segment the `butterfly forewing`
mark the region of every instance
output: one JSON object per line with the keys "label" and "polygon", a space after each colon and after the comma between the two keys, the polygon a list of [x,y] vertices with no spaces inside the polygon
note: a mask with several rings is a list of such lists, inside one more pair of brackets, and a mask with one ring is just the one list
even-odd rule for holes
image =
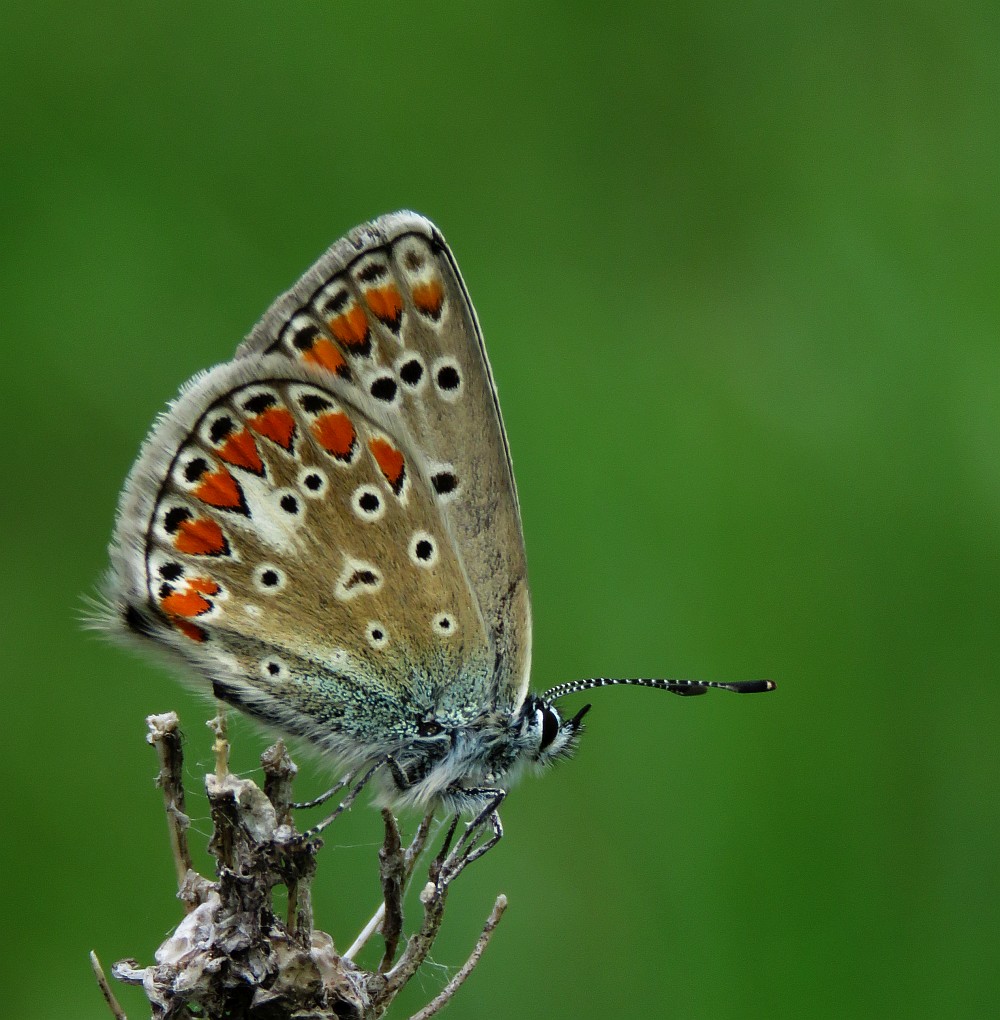
{"label": "butterfly forewing", "polygon": [[239,358],[257,358],[266,353],[279,354],[334,377],[356,407],[387,422],[396,434],[413,437],[426,465],[427,480],[443,511],[486,625],[493,654],[494,699],[510,708],[522,701],[528,684],[531,625],[523,539],[513,474],[496,393],[477,320],[454,259],[438,230],[427,220],[412,213],[396,213],[359,228],[331,248],[288,293],[279,298],[237,352]]}
{"label": "butterfly forewing", "polygon": [[197,379],[153,432],[129,479],[115,540],[118,589],[127,593],[134,628],[166,642],[220,687],[222,693],[268,721],[347,751],[335,734],[351,737],[352,704],[364,698],[364,734],[371,734],[374,716],[387,739],[407,737],[419,716],[430,715],[459,724],[471,721],[492,690],[493,657],[482,618],[423,459],[398,421],[355,404],[356,391],[328,375],[275,356],[236,360]]}

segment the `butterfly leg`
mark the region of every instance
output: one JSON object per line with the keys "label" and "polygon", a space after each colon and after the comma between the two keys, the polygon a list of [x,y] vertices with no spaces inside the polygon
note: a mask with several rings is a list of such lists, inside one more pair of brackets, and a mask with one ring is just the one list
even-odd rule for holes
{"label": "butterfly leg", "polygon": [[357,773],[353,771],[347,773],[339,782],[319,796],[311,800],[300,802],[293,802],[290,807],[296,810],[304,810],[319,806],[325,803],[337,793],[351,782]]}
{"label": "butterfly leg", "polygon": [[[349,809],[357,797],[376,772],[385,765],[389,759],[388,756],[383,756],[376,761],[365,773],[344,799],[330,815],[303,833],[300,838],[310,839],[318,835],[334,821],[340,814]],[[353,775],[348,778],[349,782]]]}
{"label": "butterfly leg", "polygon": [[457,812],[452,818],[441,848],[434,862],[439,869],[444,864],[451,846],[461,815]]}
{"label": "butterfly leg", "polygon": [[[506,791],[498,788],[468,788],[460,790],[463,795],[486,801],[483,808],[466,826],[465,831],[443,864],[442,873],[445,883],[452,881],[467,865],[480,858],[501,840],[504,832],[498,809],[506,795]],[[490,834],[483,842],[477,842],[488,824],[491,830]],[[454,831],[458,816],[452,824],[448,844]]]}
{"label": "butterfly leg", "polygon": [[[501,789],[477,789],[466,791],[472,794],[488,797],[486,805],[479,814],[468,825],[465,833],[459,843],[459,847],[466,843],[466,863],[470,863],[482,856],[502,839],[504,832],[498,809],[506,795],[506,791]],[[473,845],[480,832],[485,828],[486,824],[490,825],[492,833],[488,839],[473,849]]]}

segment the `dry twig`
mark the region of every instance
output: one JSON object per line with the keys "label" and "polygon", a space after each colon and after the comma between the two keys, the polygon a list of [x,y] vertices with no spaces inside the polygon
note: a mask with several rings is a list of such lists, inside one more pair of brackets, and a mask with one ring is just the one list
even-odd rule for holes
{"label": "dry twig", "polygon": [[160,765],[157,783],[162,791],[178,885],[178,889],[182,889],[192,863],[185,833],[191,822],[185,810],[185,798],[182,773],[182,741],[177,713],[172,712],[161,715],[152,715],[146,718],[148,731],[147,740],[156,750]]}
{"label": "dry twig", "polygon": [[91,951],[89,957],[96,979],[108,1006],[116,1020],[127,1020],[126,1014],[111,989],[102,966],[95,952]]}
{"label": "dry twig", "polygon": [[[313,927],[311,892],[322,828],[353,802],[364,782],[355,784],[331,818],[299,835],[293,824],[292,784],[297,770],[280,740],[263,754],[264,788],[228,772],[229,745],[222,713],[209,723],[215,734],[215,770],[205,778],[215,832],[208,847],[217,862],[214,881],[193,871],[186,840],[181,742],[176,714],[148,718],[149,740],[160,756],[160,775],[180,893],[188,914],[156,953],[156,964],[141,968],[134,960],[119,961],[111,970],[118,980],[143,987],[152,1008],[152,1020],[188,1020],[195,1016],[233,1020],[282,1020],[286,1018],[378,1020],[425,960],[440,930],[448,887],[469,859],[469,833],[451,850],[456,822],[452,822],[446,840],[430,867],[428,883],[422,893],[423,917],[420,929],[407,939],[401,958],[393,965],[403,930],[403,898],[432,825],[432,814],[426,815],[405,851],[394,815],[383,810],[385,838],[379,857],[384,902],[346,954],[337,954],[331,936]],[[468,961],[417,1018],[430,1018],[447,1003],[476,966],[507,904],[500,895]],[[376,971],[363,970],[353,960],[371,934],[381,929],[385,943]],[[126,1020],[93,953],[95,976],[116,1020]],[[279,885],[288,889],[288,909],[284,919],[274,916],[273,890]]]}
{"label": "dry twig", "polygon": [[476,967],[488,944],[507,906],[507,898],[502,894],[497,898],[492,911],[474,948],[467,961],[446,986],[428,1005],[411,1016],[409,1020],[428,1020],[447,1004]]}

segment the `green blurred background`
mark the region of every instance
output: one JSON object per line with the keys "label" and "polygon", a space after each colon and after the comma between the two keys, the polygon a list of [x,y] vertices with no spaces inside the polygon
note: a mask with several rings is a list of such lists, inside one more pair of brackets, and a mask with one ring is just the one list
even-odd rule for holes
{"label": "green blurred background", "polygon": [[[771,697],[682,700],[647,691],[599,691],[578,759],[518,788],[504,810],[508,839],[456,885],[435,957],[395,1009],[402,1018],[431,998],[466,956],[499,889],[512,905],[482,964],[447,1017],[983,1017],[995,1010],[998,988],[997,656],[998,502],[1000,20],[994,3],[699,3],[672,4],[376,3],[6,5],[0,17],[3,370],[3,491],[5,702],[3,1013],[15,1018],[106,1018],[85,954],[145,961],[180,916],[143,717],[176,707],[187,727],[189,785],[197,791],[210,758],[205,706],[167,674],[80,631],[81,599],[101,573],[118,490],[152,418],[196,370],[226,359],[262,311],[329,243],[359,221],[404,206],[436,220],[455,249],[484,326],[516,464],[535,600],[535,688],[589,674],[777,678]],[[316,890],[318,921],[345,947],[377,903],[378,815],[361,806],[331,832]],[[266,741],[247,724],[237,728],[236,764],[249,770]],[[307,766],[299,794],[319,792],[327,776]],[[208,826],[202,798],[192,800],[196,844]],[[141,994],[120,990],[132,1020],[145,1014]]]}

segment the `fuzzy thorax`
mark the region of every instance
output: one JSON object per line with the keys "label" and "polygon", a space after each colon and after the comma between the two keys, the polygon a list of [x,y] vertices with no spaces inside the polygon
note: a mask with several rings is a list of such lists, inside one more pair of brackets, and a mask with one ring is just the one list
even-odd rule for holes
{"label": "fuzzy thorax", "polygon": [[526,768],[542,768],[574,753],[582,727],[581,721],[590,705],[565,721],[550,703],[530,694],[514,715],[495,712],[483,716],[468,725],[417,738],[398,751],[388,762],[378,803],[384,806],[425,808],[439,803],[449,811],[474,812],[482,808],[484,801],[499,791],[506,791]]}

